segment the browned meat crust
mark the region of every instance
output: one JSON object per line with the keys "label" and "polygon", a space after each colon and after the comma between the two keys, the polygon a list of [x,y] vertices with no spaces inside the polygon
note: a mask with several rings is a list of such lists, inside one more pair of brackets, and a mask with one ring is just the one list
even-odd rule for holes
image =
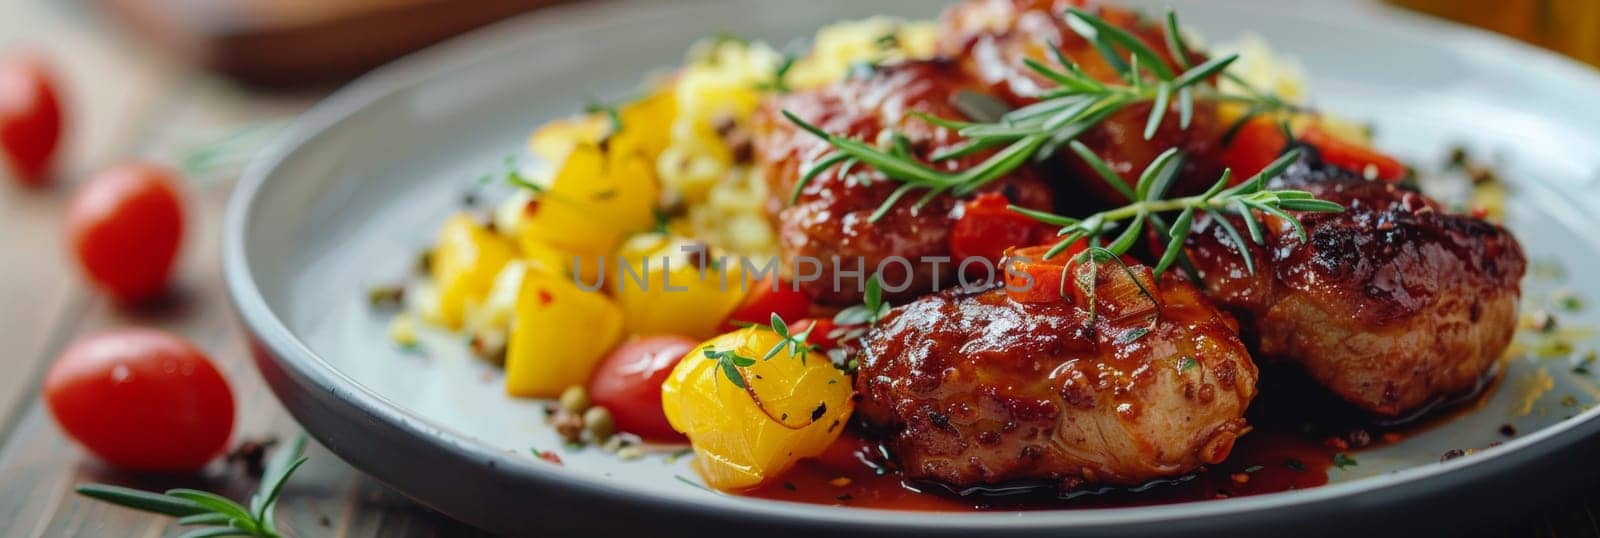
{"label": "browned meat crust", "polygon": [[[887,433],[887,441],[908,478],[968,487],[1019,481],[1054,480],[1066,488],[1087,483],[1134,485],[1191,472],[1204,464],[1222,462],[1246,427],[1243,413],[1256,393],[1257,370],[1237,336],[1236,324],[1183,279],[1167,274],[1154,294],[1160,301],[1159,315],[1136,314],[1113,320],[1103,311],[1096,317],[1066,301],[1024,304],[1011,300],[1004,290],[950,290],[896,308],[866,338],[856,385],[863,398],[858,414]],[[1151,330],[1142,336],[1134,336],[1142,326]]]}
{"label": "browned meat crust", "polygon": [[[1067,27],[1063,15],[1069,7],[1084,8],[1139,37],[1160,54],[1167,56],[1162,28],[1140,19],[1135,13],[1083,0],[971,0],[955,5],[944,13],[940,53],[961,60],[961,66],[993,91],[1019,106],[1035,102],[1042,88],[1054,87],[1024,63],[1027,58],[1060,68],[1048,48],[1057,43],[1065,55],[1092,76],[1107,83],[1122,79],[1089,42]],[[1131,106],[1104,120],[1101,125],[1078,138],[1131,185],[1156,155],[1177,146],[1187,157],[1172,191],[1176,196],[1199,193],[1217,180],[1223,168],[1216,158],[1222,153],[1219,145],[1224,129],[1217,118],[1214,102],[1196,102],[1190,128],[1180,129],[1175,102],[1154,137],[1147,141],[1142,134],[1152,106],[1148,105]],[[1120,205],[1128,202],[1122,195],[1099,179],[1083,161],[1070,152],[1063,152],[1056,158],[1070,171],[1061,187],[1087,194],[1098,205]],[[1167,57],[1169,68],[1182,70],[1171,57]],[[1205,58],[1197,55],[1193,60],[1202,63]]]}
{"label": "browned meat crust", "polygon": [[[889,256],[900,256],[912,264],[908,289],[888,296],[899,300],[930,292],[936,283],[945,288],[957,277],[951,262],[924,262],[922,257],[949,257],[948,235],[959,199],[940,195],[920,209],[913,208],[920,191],[901,199],[878,223],[869,222],[869,217],[899,185],[868,166],[857,166],[853,172],[871,179],[869,185],[842,177],[837,166],[819,175],[801,191],[795,204],[790,205],[790,193],[806,168],[833,151],[828,143],[790,123],[780,112],[786,110],[829,132],[876,143],[892,131],[908,138],[913,154],[923,159],[963,141],[957,134],[911,115],[915,111],[950,119],[966,119],[950,101],[959,91],[982,89],[950,62],[920,61],[880,67],[873,74],[819,90],[787,94],[768,101],[756,115],[756,159],[771,189],[768,208],[778,228],[781,248],[791,268],[795,258],[822,260],[820,278],[797,283],[818,303],[838,305],[859,303],[865,276],[855,270],[862,267],[869,276]],[[1052,208],[1052,193],[1031,169],[1025,168],[994,182],[979,192],[1001,192],[1014,204],[1040,209]],[[907,280],[906,265],[891,262],[883,266],[883,281],[897,286]],[[989,155],[981,154],[940,164],[953,172],[970,167]],[[802,263],[797,272],[811,272],[811,267]]]}
{"label": "browned meat crust", "polygon": [[[1226,239],[1226,231],[1208,218],[1197,219],[1186,246],[1213,300],[1238,314],[1248,334],[1256,336],[1262,356],[1293,360],[1338,395],[1376,415],[1402,415],[1452,393],[1471,389],[1502,354],[1513,334],[1525,260],[1516,238],[1499,226],[1465,216],[1449,214],[1425,196],[1317,163],[1312,155],[1272,182],[1272,188],[1302,189],[1347,206],[1345,213],[1301,215],[1310,241],[1301,243],[1287,222],[1266,219],[1265,247],[1249,246],[1257,273],[1251,276],[1239,254]],[[1241,234],[1246,233],[1242,220],[1230,217]]]}

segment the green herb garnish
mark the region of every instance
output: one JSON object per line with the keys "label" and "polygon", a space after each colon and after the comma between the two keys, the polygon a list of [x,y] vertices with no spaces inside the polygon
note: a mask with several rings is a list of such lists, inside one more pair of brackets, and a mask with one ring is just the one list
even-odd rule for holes
{"label": "green herb garnish", "polygon": [[1052,50],[1060,69],[1029,59],[1027,66],[1055,85],[1037,103],[1004,113],[997,121],[956,121],[919,114],[923,120],[957,131],[967,142],[931,156],[932,161],[942,161],[992,149],[998,150],[978,165],[956,173],[939,170],[915,158],[851,138],[830,134],[784,110],[785,116],[793,123],[830,143],[836,152],[815,162],[798,183],[795,193],[824,170],[851,160],[872,166],[882,174],[903,184],[869,217],[874,222],[905,195],[917,190],[925,191],[915,204],[919,208],[941,194],[967,195],[1030,162],[1043,161],[1109,116],[1133,104],[1154,103],[1143,134],[1147,140],[1154,136],[1175,98],[1179,106],[1179,125],[1186,129],[1192,116],[1195,99],[1248,104],[1256,113],[1294,111],[1298,109],[1233,77],[1229,78],[1249,90],[1243,95],[1220,91],[1211,81],[1239,57],[1233,54],[1188,67],[1188,45],[1174,29],[1177,16],[1169,14],[1168,51],[1186,67],[1181,73],[1173,72],[1161,57],[1135,37],[1086,11],[1071,8],[1065,17],[1070,27],[1094,45],[1123,78],[1123,82],[1107,84],[1093,79],[1058,49]]}
{"label": "green herb garnish", "polygon": [[757,84],[756,89],[763,91],[770,91],[778,93],[786,93],[792,90],[786,79],[788,74],[798,60],[796,56],[792,54],[785,53],[782,60],[775,70],[771,81],[761,83]]}
{"label": "green herb garnish", "polygon": [[104,484],[83,484],[74,489],[82,495],[134,509],[177,517],[179,526],[201,526],[185,536],[244,536],[274,538],[282,536],[275,524],[274,508],[286,481],[292,473],[308,460],[303,456],[307,438],[301,435],[275,454],[266,467],[257,492],[251,498],[248,507],[214,493],[190,489],[173,489],[158,493]]}
{"label": "green herb garnish", "polygon": [[[1252,241],[1259,245],[1264,244],[1263,226],[1256,211],[1277,217],[1291,224],[1302,241],[1308,240],[1305,231],[1298,219],[1286,211],[1319,212],[1340,212],[1345,209],[1339,203],[1318,199],[1310,192],[1295,190],[1269,190],[1264,188],[1266,180],[1280,174],[1301,157],[1301,150],[1297,149],[1287,152],[1250,179],[1228,188],[1232,172],[1226,169],[1216,183],[1202,194],[1178,198],[1163,198],[1175,174],[1181,157],[1176,149],[1170,149],[1156,158],[1142,174],[1135,186],[1130,188],[1111,171],[1107,165],[1080,143],[1072,141],[1072,149],[1080,154],[1102,178],[1136,202],[1079,219],[1013,206],[1011,210],[1047,224],[1062,226],[1059,235],[1064,237],[1046,253],[1046,258],[1055,256],[1072,244],[1087,239],[1096,243],[1124,221],[1129,221],[1105,248],[1115,259],[1126,253],[1138,240],[1147,222],[1163,233],[1167,248],[1153,271],[1158,278],[1182,256],[1182,242],[1188,235],[1196,212],[1205,212],[1224,230],[1245,261],[1247,269],[1253,274],[1255,269],[1247,246],[1235,227],[1223,215],[1238,215],[1245,223]],[[1176,221],[1161,231],[1159,213],[1180,211]]]}
{"label": "green herb garnish", "polygon": [[1333,457],[1333,465],[1341,469],[1344,469],[1357,466],[1358,464],[1356,460],[1344,453],[1336,453]]}
{"label": "green herb garnish", "polygon": [[611,134],[616,134],[622,132],[624,126],[619,112],[617,106],[596,100],[592,100],[584,107],[584,113],[589,114],[603,113],[608,119]]}
{"label": "green herb garnish", "polygon": [[719,350],[705,349],[704,354],[706,359],[717,361],[720,369],[726,378],[737,387],[742,389],[747,388],[748,385],[741,369],[756,364],[756,360],[751,358],[742,356],[733,350]]}
{"label": "green herb garnish", "polygon": [[803,331],[791,334],[787,325],[777,314],[772,313],[770,323],[770,329],[781,337],[781,340],[766,353],[762,360],[769,360],[781,352],[787,347],[791,356],[799,358],[803,366],[810,352],[818,350],[816,346],[811,345],[808,339],[815,325],[810,326]]}
{"label": "green herb garnish", "polygon": [[835,315],[834,322],[840,326],[865,325],[874,325],[887,314],[891,306],[883,301],[881,283],[876,274],[865,284],[863,304],[849,307],[842,310]]}

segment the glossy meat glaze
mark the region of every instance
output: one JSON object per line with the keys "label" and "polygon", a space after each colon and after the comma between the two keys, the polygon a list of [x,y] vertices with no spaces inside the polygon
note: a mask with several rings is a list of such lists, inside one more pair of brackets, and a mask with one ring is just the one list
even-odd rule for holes
{"label": "glossy meat glaze", "polygon": [[[1316,162],[1314,152],[1269,184],[1271,188],[1301,189],[1346,206],[1345,213],[1300,215],[1310,241],[1301,242],[1288,222],[1263,216],[1265,246],[1249,245],[1256,272],[1252,274],[1222,227],[1208,218],[1198,218],[1186,247],[1211,298],[1240,317],[1247,333],[1257,342],[1260,357],[1291,359],[1304,367],[1315,379],[1349,401],[1378,415],[1400,416],[1437,398],[1472,388],[1501,355],[1515,331],[1520,285],[1526,262],[1518,242],[1505,228],[1471,217],[1448,213],[1434,200],[1392,184],[1371,181]],[[1238,231],[1246,229],[1238,217],[1230,217]]]}

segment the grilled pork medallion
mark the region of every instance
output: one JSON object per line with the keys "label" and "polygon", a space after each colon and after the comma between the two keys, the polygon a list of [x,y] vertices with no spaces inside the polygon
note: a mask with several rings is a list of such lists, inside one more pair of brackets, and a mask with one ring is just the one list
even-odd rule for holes
{"label": "grilled pork medallion", "polygon": [[[907,478],[939,482],[960,488],[1023,481],[1056,480],[1064,489],[1087,483],[1131,485],[1190,473],[1202,465],[1223,462],[1246,427],[1243,413],[1256,393],[1257,373],[1231,319],[1182,278],[1168,272],[1156,283],[1146,266],[1131,267],[1152,293],[1112,294],[1117,285],[1101,282],[1101,299],[1094,310],[1070,301],[1018,302],[1002,289],[945,291],[896,308],[866,337],[855,387],[864,396],[857,413],[883,431]],[[1116,263],[1100,265],[1102,280],[1122,277]]]}
{"label": "grilled pork medallion", "polygon": [[[1305,158],[1268,186],[1304,190],[1348,208],[1341,214],[1299,214],[1310,240],[1302,243],[1288,222],[1264,217],[1264,247],[1245,241],[1255,270],[1252,275],[1224,226],[1208,218],[1198,218],[1186,245],[1211,299],[1239,316],[1247,334],[1259,342],[1260,355],[1299,362],[1313,378],[1353,404],[1379,415],[1396,416],[1414,411],[1441,397],[1471,389],[1504,352],[1515,330],[1521,278],[1527,265],[1518,242],[1505,228],[1467,216],[1447,213],[1434,200],[1392,184],[1370,181],[1320,162],[1309,147]],[[1233,226],[1242,234],[1246,225],[1233,216]]]}

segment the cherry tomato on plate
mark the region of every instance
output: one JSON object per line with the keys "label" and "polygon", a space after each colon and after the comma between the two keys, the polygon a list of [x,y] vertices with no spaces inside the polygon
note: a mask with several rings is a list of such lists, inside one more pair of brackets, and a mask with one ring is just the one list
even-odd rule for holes
{"label": "cherry tomato on plate", "polygon": [[786,281],[778,280],[775,285],[771,276],[751,285],[748,293],[739,306],[731,312],[721,328],[722,333],[737,329],[742,325],[764,325],[770,323],[771,315],[775,313],[786,322],[794,322],[810,314],[811,302],[808,296]]}
{"label": "cherry tomato on plate", "polygon": [[[1359,174],[1367,174],[1370,167],[1374,179],[1389,182],[1399,182],[1409,174],[1403,163],[1370,147],[1336,137],[1314,122],[1298,135],[1299,141],[1314,148],[1326,163]],[[1281,127],[1267,118],[1257,117],[1243,125],[1228,145],[1222,157],[1223,163],[1233,169],[1233,179],[1242,181],[1255,175],[1282,154],[1288,143]]]}
{"label": "cherry tomato on plate", "polygon": [[43,59],[30,53],[11,53],[0,59],[0,163],[9,168],[10,173],[16,180],[29,185],[41,185],[49,180],[49,169],[58,145],[62,129],[62,109],[53,78]]}
{"label": "cherry tomato on plate", "polygon": [[231,434],[234,420],[234,401],[228,383],[202,352],[182,338],[153,329],[121,329],[85,337],[72,344],[60,355],[44,380],[43,395],[51,414],[66,433],[107,464],[127,470],[156,472],[189,471],[199,469],[223,451]]}
{"label": "cherry tomato on plate", "polygon": [[961,216],[957,219],[950,233],[949,245],[956,264],[973,256],[983,258],[998,264],[1009,247],[1036,245],[1052,237],[1054,231],[1051,227],[1009,209],[1009,202],[1003,194],[991,192],[978,195],[963,205]]}
{"label": "cherry tomato on plate", "polygon": [[[1051,257],[1045,257],[1054,244],[1007,249],[1004,267],[1007,294],[1015,301],[1026,303],[1046,303],[1069,299],[1080,304],[1087,304],[1085,292],[1079,289],[1074,280],[1074,272],[1086,258],[1080,256],[1087,248],[1087,241],[1080,240],[1069,245],[1061,252]],[[1123,265],[1134,266],[1139,265],[1139,260],[1124,254],[1120,258]],[[1116,262],[1108,260],[1099,263],[1112,264]]]}
{"label": "cherry tomato on plate", "polygon": [[1324,161],[1335,166],[1364,175],[1372,173],[1371,178],[1387,182],[1399,182],[1409,175],[1405,165],[1399,161],[1370,147],[1336,137],[1317,125],[1312,125],[1300,135],[1302,141],[1317,149]]}
{"label": "cherry tomato on plate", "polygon": [[127,303],[151,298],[165,290],[184,233],[184,213],[175,173],[161,166],[143,163],[129,163],[106,170],[93,177],[73,195],[68,210],[66,227],[75,256],[88,279],[117,299]]}
{"label": "cherry tomato on plate", "polygon": [[671,427],[662,408],[662,386],[680,360],[698,345],[696,341],[678,336],[663,335],[640,337],[624,342],[604,357],[591,376],[589,390],[593,404],[604,407],[610,412],[618,429],[652,441],[680,441],[685,438]]}

